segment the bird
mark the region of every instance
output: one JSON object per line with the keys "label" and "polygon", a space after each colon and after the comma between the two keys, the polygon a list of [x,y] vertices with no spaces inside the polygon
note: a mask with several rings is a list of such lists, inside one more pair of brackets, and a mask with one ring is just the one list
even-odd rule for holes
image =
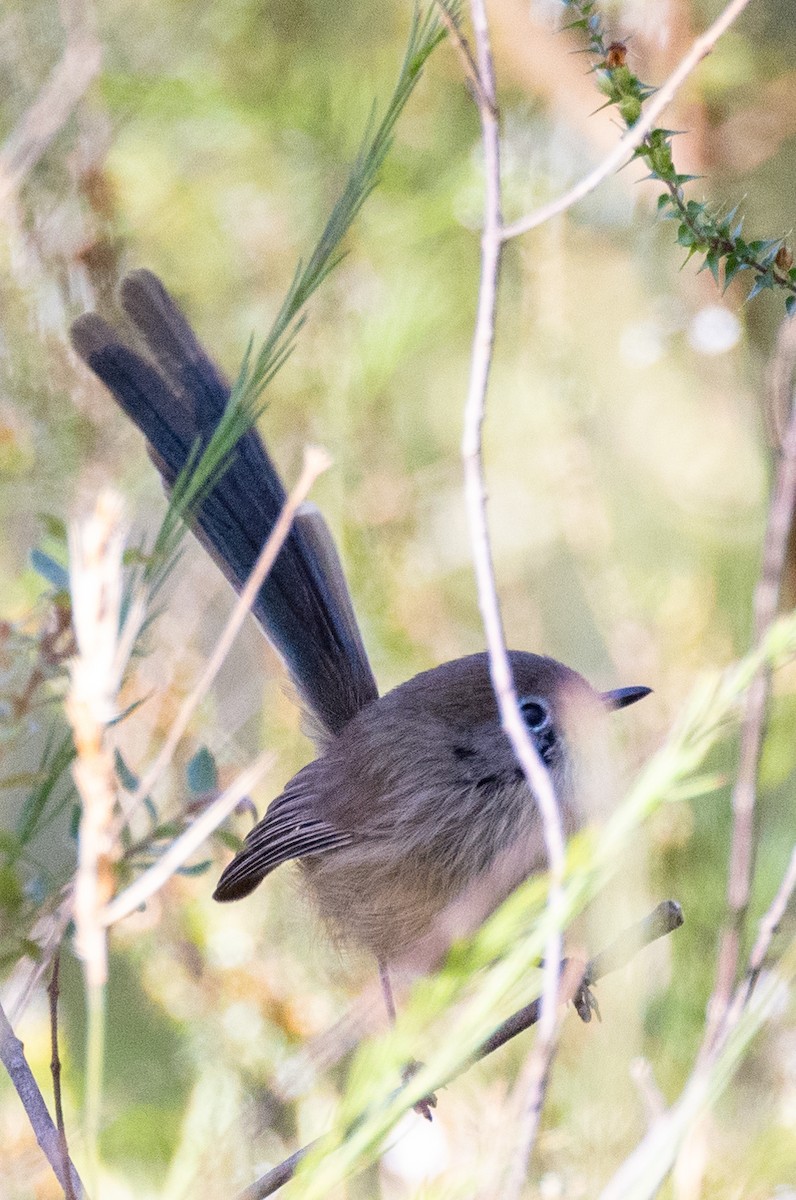
{"label": "bird", "polygon": [[[222,903],[246,898],[277,866],[296,861],[303,880],[333,938],[371,953],[379,965],[390,1010],[389,969],[422,958],[441,928],[462,929],[446,920],[451,912],[467,912],[468,930],[483,921],[524,879],[547,868],[541,813],[501,724],[486,653],[475,653],[424,671],[384,694],[379,693],[332,536],[318,508],[304,503],[252,607],[254,617],[283,660],[306,716],[317,752],[273,800],[219,878],[213,897]],[[132,344],[97,313],[85,313],[72,326],[72,346],[142,433],[168,493],[183,470],[207,444],[228,406],[231,390],[222,373],[202,347],[181,310],[153,272],[136,269],[120,283],[120,303],[137,343]],[[578,801],[577,726],[585,715],[624,709],[652,691],[637,685],[598,692],[576,671],[545,655],[512,649],[509,659],[520,710],[537,752],[550,775],[565,834],[572,835],[585,820]],[[286,491],[259,433],[252,426],[239,439],[224,470],[188,518],[194,533],[236,590],[241,591],[285,503]]]}

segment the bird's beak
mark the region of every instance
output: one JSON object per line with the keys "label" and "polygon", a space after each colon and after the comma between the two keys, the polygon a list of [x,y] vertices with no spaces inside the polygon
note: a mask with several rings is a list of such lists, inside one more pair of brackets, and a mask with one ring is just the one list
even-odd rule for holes
{"label": "bird's beak", "polygon": [[631,686],[611,690],[601,693],[601,700],[610,710],[617,710],[635,703],[651,693],[653,689],[643,686]]}

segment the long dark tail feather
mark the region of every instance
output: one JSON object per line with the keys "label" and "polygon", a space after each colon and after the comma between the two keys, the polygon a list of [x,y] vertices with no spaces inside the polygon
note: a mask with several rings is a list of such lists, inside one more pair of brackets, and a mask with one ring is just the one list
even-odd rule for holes
{"label": "long dark tail feather", "polygon": [[[197,341],[186,320],[154,274],[138,270],[126,278],[120,291],[124,309],[143,339],[152,360],[126,345],[109,325],[94,313],[81,317],[72,328],[72,342],[78,354],[110,390],[121,407],[144,434],[152,458],[169,491],[197,445],[203,451],[222,416],[230,396],[229,386]],[[321,737],[335,734],[379,693],[358,631],[345,581],[327,531],[325,541],[318,514],[295,523],[252,610],[283,659]],[[251,429],[237,443],[229,464],[192,517],[192,529],[235,588],[241,590],[285,502],[285,490],[258,434]]]}

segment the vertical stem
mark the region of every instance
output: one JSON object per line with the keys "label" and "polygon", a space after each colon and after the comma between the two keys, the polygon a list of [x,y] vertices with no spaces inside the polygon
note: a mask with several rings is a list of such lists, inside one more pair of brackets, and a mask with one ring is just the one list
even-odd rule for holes
{"label": "vertical stem", "polygon": [[481,125],[485,180],[484,223],[481,242],[481,274],[462,445],[466,498],[479,600],[489,653],[490,671],[502,722],[540,811],[550,873],[548,910],[552,919],[546,944],[543,989],[538,1040],[529,1073],[527,1116],[521,1147],[513,1165],[511,1186],[517,1190],[525,1173],[535,1139],[547,1075],[555,1046],[557,1001],[562,950],[561,917],[564,841],[560,814],[550,778],[527,731],[517,703],[496,588],[486,512],[486,491],[482,460],[482,432],[494,341],[503,231],[501,199],[499,116],[487,17],[483,0],[470,0],[480,86],[475,95]]}
{"label": "vertical stem", "polygon": [[87,985],[87,1030],[85,1132],[89,1188],[93,1194],[99,1195],[99,1166],[100,1162],[99,1141],[102,1108],[106,1007],[106,984],[94,982]]}

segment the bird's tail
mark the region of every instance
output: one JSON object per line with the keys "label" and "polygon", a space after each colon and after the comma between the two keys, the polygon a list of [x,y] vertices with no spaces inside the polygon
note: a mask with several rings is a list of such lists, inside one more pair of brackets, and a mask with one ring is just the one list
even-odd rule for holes
{"label": "bird's tail", "polygon": [[[130,348],[110,325],[95,314],[86,314],[73,325],[72,342],[78,354],[107,387],[147,440],[149,452],[169,492],[190,459],[205,448],[224,413],[231,389],[198,342],[187,321],[157,278],[146,270],[129,274],[121,286],[121,305],[143,341],[146,354]],[[329,531],[315,506],[304,506],[253,606],[253,613],[283,659],[322,737],[337,733],[362,708],[377,696],[376,684],[360,636],[346,584]],[[238,441],[227,465],[191,517],[192,529],[237,591],[243,587],[286,499],[284,487],[257,432],[251,428]]]}

